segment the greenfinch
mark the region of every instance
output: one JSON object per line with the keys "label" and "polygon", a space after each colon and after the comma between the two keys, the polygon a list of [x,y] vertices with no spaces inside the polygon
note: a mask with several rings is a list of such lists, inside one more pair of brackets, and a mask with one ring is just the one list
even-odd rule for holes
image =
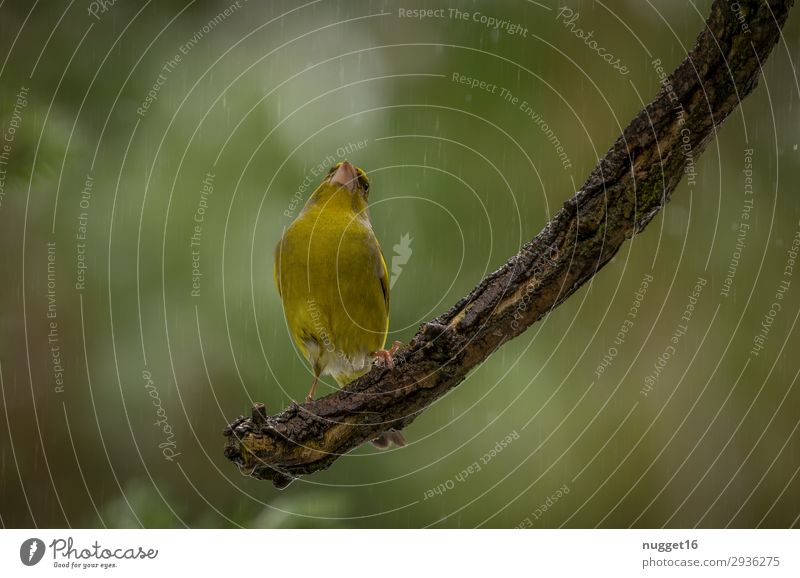
{"label": "greenfinch", "polygon": [[[306,401],[313,399],[320,375],[331,375],[340,387],[369,371],[375,358],[392,368],[392,355],[399,345],[397,341],[389,351],[383,349],[387,337],[389,317],[389,275],[378,240],[371,225],[368,207],[369,181],[365,172],[345,160],[332,167],[296,218],[286,230],[275,248],[274,275],[289,330],[296,345],[310,363],[314,376]],[[403,446],[406,442],[398,431],[390,430],[371,443],[382,448],[392,443]]]}

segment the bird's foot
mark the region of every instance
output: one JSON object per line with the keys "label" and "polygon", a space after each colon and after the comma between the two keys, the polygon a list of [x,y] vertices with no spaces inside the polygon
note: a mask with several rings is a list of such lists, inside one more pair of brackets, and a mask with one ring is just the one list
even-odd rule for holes
{"label": "bird's foot", "polygon": [[308,403],[312,401],[314,397],[316,389],[317,384],[319,379],[319,375],[315,374],[311,387],[306,397],[305,403]]}
{"label": "bird's foot", "polygon": [[388,430],[376,438],[370,441],[372,445],[381,450],[386,449],[392,445],[398,447],[402,447],[406,445],[406,441],[403,435],[399,431],[393,430]]}
{"label": "bird's foot", "polygon": [[376,351],[371,354],[379,364],[390,369],[394,369],[394,362],[392,357],[394,354],[403,344],[399,341],[394,341],[390,349],[383,349]]}

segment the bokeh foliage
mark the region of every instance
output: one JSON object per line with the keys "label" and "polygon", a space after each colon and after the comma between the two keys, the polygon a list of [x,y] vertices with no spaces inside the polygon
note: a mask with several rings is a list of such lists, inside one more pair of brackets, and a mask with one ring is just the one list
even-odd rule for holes
{"label": "bokeh foliage", "polygon": [[[3,412],[0,416],[0,515],[5,526],[120,526],[393,527],[532,526],[791,525],[800,511],[797,360],[798,287],[792,286],[757,358],[749,353],[779,285],[799,219],[798,87],[789,58],[800,53],[800,18],[792,14],[758,89],[728,121],[698,164],[696,184],[682,183],[664,212],[588,285],[523,336],[507,345],[406,430],[410,448],[381,453],[364,446],[327,471],[279,490],[243,476],[222,457],[222,427],[258,400],[275,412],[307,391],[311,374],[290,343],[272,278],[272,247],[310,190],[317,164],[345,156],[371,174],[372,220],[390,266],[395,246],[408,233],[411,253],[393,287],[390,339],[410,340],[419,324],[445,309],[534,235],[579,185],[631,117],[659,88],[653,58],[671,70],[691,46],[711,2],[567,2],[596,40],[626,63],[631,73],[620,75],[566,28],[554,3],[337,1],[227,2],[118,2],[93,18],[89,2],[5,2],[0,9],[0,115],[7,130],[16,106],[22,120],[14,138],[0,211],[4,281],[1,285]],[[753,149],[754,211],[730,297],[720,296],[737,238],[744,189],[745,149]],[[685,335],[648,396],[640,391],[683,314],[692,285],[700,275],[708,281]],[[493,30],[479,20],[399,18],[398,10],[456,8],[519,24],[526,35]],[[624,344],[613,342],[646,273],[654,277]],[[206,196],[197,260],[191,242],[206,174],[213,173],[213,193]],[[520,105],[524,100],[548,124],[570,158],[566,169],[547,134]],[[55,318],[48,318],[48,243],[55,243]],[[80,219],[85,220],[86,287],[76,290]],[[55,390],[52,344],[59,345],[65,390]],[[594,371],[613,346],[614,360],[599,378]],[[486,83],[485,89],[454,81],[454,72]],[[200,262],[199,296],[192,296],[192,268]],[[541,506],[566,483],[569,491],[542,511]],[[16,103],[21,86],[29,89],[25,108]],[[485,458],[509,434],[514,441]],[[58,342],[47,341],[55,319]],[[481,470],[462,475],[476,460]],[[151,105],[138,114],[157,85]],[[165,460],[165,447],[180,455]]]}

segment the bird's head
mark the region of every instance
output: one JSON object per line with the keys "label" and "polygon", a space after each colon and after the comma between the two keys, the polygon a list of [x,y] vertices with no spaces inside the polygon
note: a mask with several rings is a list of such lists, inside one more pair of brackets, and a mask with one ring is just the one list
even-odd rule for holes
{"label": "bird's head", "polygon": [[356,167],[346,160],[332,167],[323,182],[345,189],[358,196],[362,199],[364,203],[368,203],[369,189],[369,180],[365,172],[360,168]]}

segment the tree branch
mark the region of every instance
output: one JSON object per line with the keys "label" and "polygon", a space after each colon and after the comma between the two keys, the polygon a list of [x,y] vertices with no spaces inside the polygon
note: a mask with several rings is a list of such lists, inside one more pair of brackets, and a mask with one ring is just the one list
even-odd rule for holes
{"label": "tree branch", "polygon": [[728,1],[715,0],[705,26],[688,56],[664,82],[654,101],[640,111],[589,176],[583,187],[569,199],[542,231],[496,271],[488,276],[448,311],[423,326],[407,347],[396,353],[394,369],[377,368],[340,391],[269,417],[257,403],[250,418],[241,417],[225,429],[225,457],[239,465],[243,473],[283,487],[296,477],[329,467],[337,458],[390,428],[401,430],[435,400],[460,383],[470,371],[510,339],[517,336],[576,291],[615,255],[625,240],[644,229],[666,202],[684,174],[692,174],[699,156],[722,122],[755,87],[763,64],[777,40],[794,0],[739,0],[740,12],[734,14]]}

